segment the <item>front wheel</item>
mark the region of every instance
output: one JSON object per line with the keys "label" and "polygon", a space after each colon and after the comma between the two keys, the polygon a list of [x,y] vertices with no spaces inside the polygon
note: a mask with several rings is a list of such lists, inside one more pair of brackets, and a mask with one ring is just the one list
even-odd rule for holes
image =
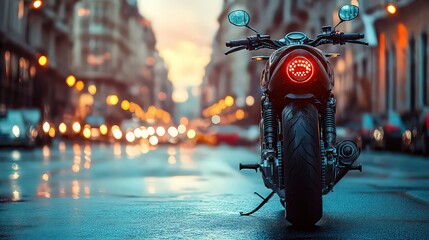
{"label": "front wheel", "polygon": [[322,201],[321,168],[320,142],[318,110],[311,103],[300,103],[292,102],[287,105],[282,112],[283,151],[284,175],[286,206],[286,220],[295,225],[305,225],[303,226],[313,225],[321,219],[322,215]]}

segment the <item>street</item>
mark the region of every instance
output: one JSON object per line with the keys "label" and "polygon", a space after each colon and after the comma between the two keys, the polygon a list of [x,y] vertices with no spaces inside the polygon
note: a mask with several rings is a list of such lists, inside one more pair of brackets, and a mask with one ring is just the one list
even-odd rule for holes
{"label": "street", "polygon": [[250,171],[238,172],[239,162],[253,163],[258,161],[258,147],[220,147],[166,145],[153,148],[138,145],[80,144],[68,142],[55,142],[53,146],[28,150],[0,149],[0,239],[85,239],[89,238],[106,239],[267,239],[294,238],[365,239],[427,239],[429,235],[429,164],[428,158],[394,153],[364,152],[359,159],[363,167],[363,173],[356,172],[350,173],[323,199],[324,217],[313,229],[295,229],[284,220],[284,212],[277,196],[273,197],[260,211],[249,217],[240,217],[239,211],[249,211],[259,204],[261,199],[253,194],[254,190],[266,197],[269,192],[263,185],[260,175]]}

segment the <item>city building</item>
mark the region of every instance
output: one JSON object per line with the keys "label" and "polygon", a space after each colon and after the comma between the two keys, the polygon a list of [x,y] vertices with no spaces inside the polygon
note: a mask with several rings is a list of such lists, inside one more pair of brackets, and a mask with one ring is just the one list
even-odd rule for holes
{"label": "city building", "polygon": [[357,50],[355,45],[351,48],[353,52],[352,64],[349,69],[354,73],[355,80],[361,84],[359,99],[371,99],[367,102],[361,103],[361,107],[368,111],[376,113],[382,113],[392,110],[401,114],[409,112],[420,111],[425,107],[429,107],[429,100],[428,59],[429,49],[427,41],[427,36],[429,29],[426,18],[429,13],[429,2],[422,0],[400,0],[392,2],[396,12],[389,12],[386,8],[390,2],[376,0],[378,1],[359,1],[361,12],[360,21],[354,21],[352,27],[354,32],[365,30],[370,42],[371,48],[365,52]]}
{"label": "city building", "polygon": [[73,68],[77,80],[81,80],[85,86],[94,85],[98,91],[92,95],[84,89],[80,91],[75,91],[76,114],[82,117],[89,114],[100,114],[101,112],[113,121],[118,121],[122,118],[128,117],[129,113],[123,111],[119,108],[106,105],[106,98],[111,95],[116,95],[121,100],[132,101],[145,109],[159,101],[159,94],[167,100],[172,89],[164,89],[165,96],[161,94],[164,83],[168,81],[166,69],[155,48],[156,40],[150,22],[139,14],[136,1],[81,0],[75,5],[74,29]]}
{"label": "city building", "polygon": [[41,109],[45,120],[54,120],[55,116],[63,114],[68,98],[68,90],[64,80],[70,72],[72,37],[71,27],[73,7],[76,1],[57,0],[32,1],[28,0],[5,0],[0,2],[0,104],[6,108],[19,108],[28,107]]}

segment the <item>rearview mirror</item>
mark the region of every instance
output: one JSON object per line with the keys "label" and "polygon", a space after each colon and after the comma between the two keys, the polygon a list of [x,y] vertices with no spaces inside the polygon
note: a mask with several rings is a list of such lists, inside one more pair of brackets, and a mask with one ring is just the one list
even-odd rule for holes
{"label": "rearview mirror", "polygon": [[359,7],[358,7],[354,5],[344,5],[339,9],[338,14],[341,21],[349,21],[355,19],[359,14]]}
{"label": "rearview mirror", "polygon": [[242,10],[237,10],[230,12],[228,15],[228,19],[230,23],[236,26],[246,26],[249,24],[250,18],[249,14],[246,11]]}

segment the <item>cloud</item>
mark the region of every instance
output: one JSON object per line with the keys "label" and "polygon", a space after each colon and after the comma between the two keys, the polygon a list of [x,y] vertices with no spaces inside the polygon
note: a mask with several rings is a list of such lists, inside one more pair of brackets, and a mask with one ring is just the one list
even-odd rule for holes
{"label": "cloud", "polygon": [[210,59],[212,41],[215,33],[218,28],[217,18],[220,13],[222,5],[222,0],[152,0],[139,0],[139,8],[142,14],[151,21],[157,40],[157,47],[161,56],[165,61],[169,70],[169,77],[175,87],[182,90],[189,86],[194,86],[200,84],[204,75],[204,70]]}
{"label": "cloud", "polygon": [[184,86],[192,86],[200,84],[204,75],[205,66],[209,63],[210,59],[211,49],[208,47],[203,47],[191,42],[181,41],[170,47],[161,49],[160,54],[165,61],[169,70],[169,77],[170,79],[176,87]]}

